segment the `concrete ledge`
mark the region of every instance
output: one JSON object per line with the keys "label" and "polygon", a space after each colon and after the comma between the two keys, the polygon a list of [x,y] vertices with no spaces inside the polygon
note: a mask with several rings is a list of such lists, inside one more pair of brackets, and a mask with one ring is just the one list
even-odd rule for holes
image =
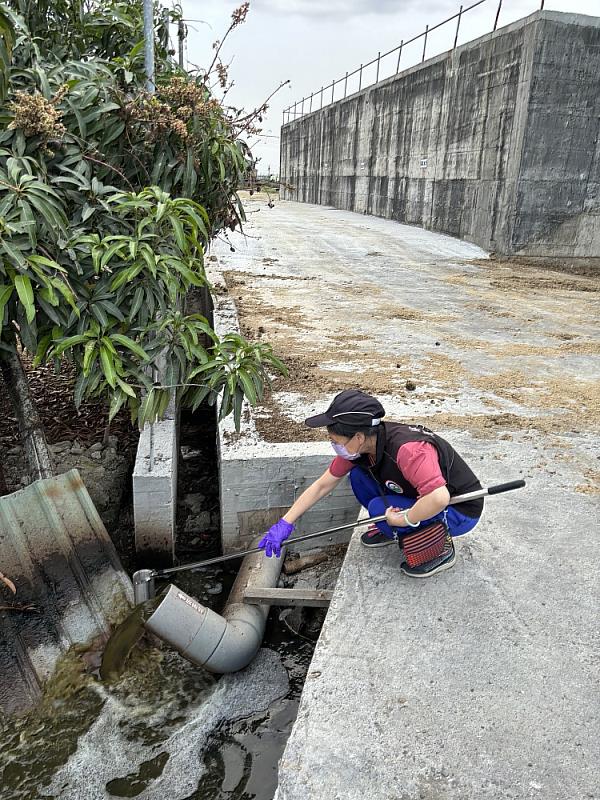
{"label": "concrete ledge", "polygon": [[148,555],[167,555],[172,559],[174,555],[175,541],[175,522],[177,495],[178,438],[176,412],[171,408],[169,412],[170,417],[150,425],[146,425],[140,435],[133,476],[133,490],[136,552]]}
{"label": "concrete ledge", "polygon": [[[279,766],[279,786],[274,800],[564,800],[597,797],[600,709],[597,700],[597,585],[595,561],[597,537],[588,522],[597,516],[597,499],[580,495],[575,506],[569,480],[577,479],[566,466],[563,486],[549,484],[540,473],[529,479],[539,457],[528,441],[477,443],[491,471],[494,453],[523,467],[529,477],[528,489],[486,501],[486,514],[473,533],[455,540],[458,554],[455,568],[426,580],[413,580],[401,574],[399,552],[395,546],[366,551],[355,536],[351,542],[306,679],[296,721]],[[505,469],[500,463],[489,477],[490,484],[501,478]],[[569,525],[555,522],[568,509]]]}
{"label": "concrete ledge", "polygon": [[[252,539],[280,518],[304,489],[326,469],[332,459],[331,448],[325,443],[275,443],[263,441],[257,432],[252,409],[246,404],[243,412],[241,433],[237,434],[232,418],[224,419],[218,426],[218,449],[220,465],[221,529],[223,551],[227,553],[249,546]],[[297,530],[297,536],[350,522],[357,517],[358,505],[347,482],[343,482],[326,503],[321,504],[304,514]],[[212,310],[214,330],[221,336],[230,331],[240,332],[239,321],[233,300],[228,296],[226,284],[215,256],[208,264],[208,277],[215,290]],[[350,533],[346,531],[333,537],[334,542],[348,541]],[[313,549],[316,545],[313,541],[289,550]]]}

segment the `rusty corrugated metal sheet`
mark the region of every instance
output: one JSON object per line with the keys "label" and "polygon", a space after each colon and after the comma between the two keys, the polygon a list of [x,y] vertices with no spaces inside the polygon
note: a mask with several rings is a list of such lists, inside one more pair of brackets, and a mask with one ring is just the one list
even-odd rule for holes
{"label": "rusty corrugated metal sheet", "polygon": [[109,632],[110,624],[133,600],[132,586],[121,565],[115,549],[77,470],[72,470],[60,476],[39,481],[20,491],[0,498],[0,570],[14,581],[17,588],[16,604],[36,604],[41,613],[0,612],[0,709],[7,713],[26,708],[38,699],[43,683],[52,672],[58,657],[76,643],[82,643]]}

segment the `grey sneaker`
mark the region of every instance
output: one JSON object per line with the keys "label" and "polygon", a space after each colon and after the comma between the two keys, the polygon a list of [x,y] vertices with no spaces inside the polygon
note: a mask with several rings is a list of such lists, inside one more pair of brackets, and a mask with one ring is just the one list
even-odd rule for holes
{"label": "grey sneaker", "polygon": [[386,536],[380,532],[376,525],[371,525],[366,532],[361,535],[360,539],[363,546],[371,548],[385,546],[394,543],[394,539]]}
{"label": "grey sneaker", "polygon": [[452,568],[456,560],[456,555],[452,537],[448,534],[445,541],[443,552],[436,558],[415,567],[411,567],[406,563],[402,563],[400,568],[402,572],[408,576],[418,578],[427,578],[432,576],[439,572]]}

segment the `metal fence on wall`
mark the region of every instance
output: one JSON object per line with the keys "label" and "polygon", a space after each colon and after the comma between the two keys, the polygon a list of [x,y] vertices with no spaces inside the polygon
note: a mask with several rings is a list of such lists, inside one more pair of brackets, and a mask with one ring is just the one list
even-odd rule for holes
{"label": "metal fence on wall", "polygon": [[[336,80],[307,97],[303,97],[301,101],[297,101],[283,111],[283,124],[287,123],[312,112],[320,109],[338,100],[346,98],[348,94],[348,82],[357,76],[358,88],[354,91],[359,91],[367,86],[378,84],[383,60],[393,56],[396,60],[395,74],[399,74],[403,51],[407,46],[422,39],[423,43],[421,62],[425,62],[429,34],[456,20],[453,45],[450,49],[456,49],[462,18],[470,11],[486,3],[494,3],[494,19],[492,31],[497,29],[498,23],[504,0],[498,0],[497,5],[494,0],[478,0],[467,7],[461,5],[458,12],[433,26],[426,25],[425,30],[419,34],[406,41],[402,40],[399,46],[385,53],[379,52],[376,58],[369,62],[361,65],[352,72],[346,72],[344,76]],[[375,69],[375,79],[368,83],[364,82],[364,71],[372,67]],[[544,10],[545,0],[537,0],[534,8]],[[339,94],[336,99],[336,86]],[[387,74],[386,79],[391,76]]]}

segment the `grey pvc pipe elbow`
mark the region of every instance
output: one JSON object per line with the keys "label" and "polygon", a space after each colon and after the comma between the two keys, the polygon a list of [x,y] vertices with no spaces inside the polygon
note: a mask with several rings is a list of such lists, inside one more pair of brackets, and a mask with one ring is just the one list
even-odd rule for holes
{"label": "grey pvc pipe elbow", "polygon": [[283,549],[280,558],[267,558],[262,552],[245,557],[224,609],[222,616],[207,608],[172,584],[162,602],[145,623],[146,628],[176,649],[184,658],[214,673],[228,673],[238,671],[248,665],[260,648],[270,606],[249,604],[242,601],[246,588],[272,588],[277,585],[285,553]]}

